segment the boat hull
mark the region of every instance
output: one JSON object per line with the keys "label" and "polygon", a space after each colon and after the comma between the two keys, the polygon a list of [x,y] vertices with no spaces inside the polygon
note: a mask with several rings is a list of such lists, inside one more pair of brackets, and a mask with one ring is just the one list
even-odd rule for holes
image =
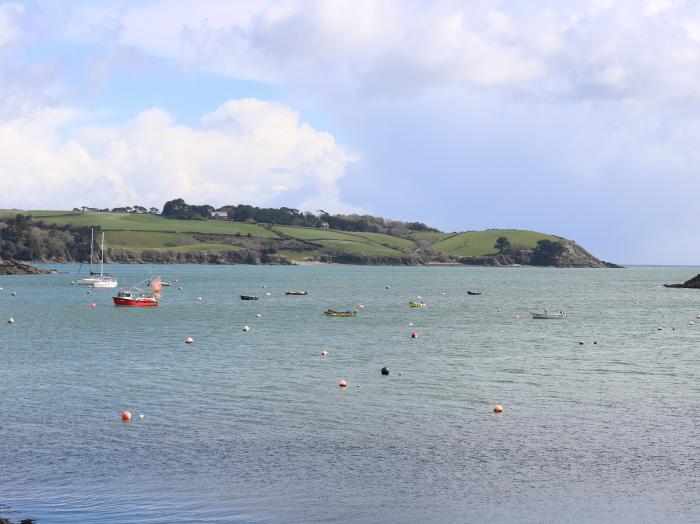
{"label": "boat hull", "polygon": [[129,299],[118,297],[113,297],[113,299],[115,306],[124,307],[154,307],[158,306],[158,300],[145,299],[137,300],[139,299]]}

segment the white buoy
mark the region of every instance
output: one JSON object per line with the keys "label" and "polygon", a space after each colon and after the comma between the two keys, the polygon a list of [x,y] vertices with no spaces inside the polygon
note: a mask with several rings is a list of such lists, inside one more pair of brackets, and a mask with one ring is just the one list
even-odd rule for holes
{"label": "white buoy", "polygon": [[198,297],[197,298],[198,301],[202,301],[203,299],[204,298],[200,296]]}
{"label": "white buoy", "polygon": [[692,319],[690,322],[689,320],[689,325],[695,325],[695,323]]}
{"label": "white buoy", "polygon": [[7,322],[10,324],[14,324],[15,322],[14,318],[10,317]]}
{"label": "white buoy", "polygon": [[194,342],[193,338],[192,337],[188,337],[185,339],[185,343],[188,344],[193,344]]}
{"label": "white buoy", "polygon": [[414,325],[414,324],[413,322],[409,322],[408,326],[411,327],[415,326]]}
{"label": "white buoy", "polygon": [[17,293],[13,291],[11,294],[11,296],[16,296],[17,294]]}
{"label": "white buoy", "polygon": [[141,420],[144,420],[145,416],[144,418],[144,414],[139,414],[138,418]]}
{"label": "white buoy", "polygon": [[256,316],[257,318],[261,318],[263,316],[259,313],[257,313]]}
{"label": "white buoy", "polygon": [[322,356],[320,357],[326,357],[328,354],[328,352],[324,350],[325,351],[321,351],[320,355]]}
{"label": "white buoy", "polygon": [[268,292],[267,291],[266,296],[271,296],[271,294],[272,293]]}
{"label": "white buoy", "polygon": [[248,332],[250,331],[250,327],[246,325],[242,327],[244,332]]}
{"label": "white buoy", "polygon": [[75,281],[73,281],[72,280],[71,285],[75,285]]}

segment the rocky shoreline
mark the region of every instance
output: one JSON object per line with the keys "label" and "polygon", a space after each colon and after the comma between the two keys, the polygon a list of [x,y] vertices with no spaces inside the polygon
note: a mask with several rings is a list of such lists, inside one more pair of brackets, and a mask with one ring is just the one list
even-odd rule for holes
{"label": "rocky shoreline", "polygon": [[0,257],[0,275],[33,275],[56,274],[57,270],[49,269],[49,270],[37,268],[28,263],[15,260],[4,260]]}

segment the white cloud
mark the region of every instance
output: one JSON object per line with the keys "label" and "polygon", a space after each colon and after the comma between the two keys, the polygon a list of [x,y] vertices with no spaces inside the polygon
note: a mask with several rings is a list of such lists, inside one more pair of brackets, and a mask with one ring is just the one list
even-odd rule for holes
{"label": "white cloud", "polygon": [[[327,133],[321,132],[302,122],[294,111],[283,105],[253,99],[231,100],[203,117],[201,127],[194,128],[179,124],[166,112],[160,109],[151,109],[122,124],[79,126],[82,115],[67,109],[48,109],[35,112],[31,115],[0,123],[0,182],[6,189],[3,195],[3,207],[32,208],[66,208],[85,204],[102,207],[136,203],[161,206],[165,199],[182,197],[191,202],[216,204],[237,203],[267,204],[286,194],[296,195],[302,208],[307,204],[344,212],[350,208],[340,201],[337,184],[353,157]],[[62,138],[62,130],[69,123],[74,130],[69,138]]]}
{"label": "white cloud", "polygon": [[[77,10],[71,35],[82,42],[93,37],[83,29],[118,15],[118,41],[152,54],[176,59],[187,68],[200,69],[240,78],[296,85],[306,88],[351,88],[362,94],[371,93],[384,96],[413,95],[425,90],[451,88],[497,88],[509,93],[572,99],[603,97],[665,99],[699,95],[696,79],[700,73],[700,58],[696,52],[700,23],[700,5],[674,0],[593,0],[586,2],[536,2],[514,3],[496,0],[415,2],[411,0],[284,0],[248,0],[233,4],[210,0],[155,0],[134,5],[123,11],[91,7]],[[683,59],[683,71],[678,71],[676,57]]]}

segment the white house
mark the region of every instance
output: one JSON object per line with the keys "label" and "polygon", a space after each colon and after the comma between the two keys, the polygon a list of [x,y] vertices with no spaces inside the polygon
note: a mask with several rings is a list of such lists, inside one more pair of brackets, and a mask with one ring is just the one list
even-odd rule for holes
{"label": "white house", "polygon": [[228,214],[227,211],[211,211],[211,215],[210,215],[212,219],[224,219],[224,220],[228,218]]}

